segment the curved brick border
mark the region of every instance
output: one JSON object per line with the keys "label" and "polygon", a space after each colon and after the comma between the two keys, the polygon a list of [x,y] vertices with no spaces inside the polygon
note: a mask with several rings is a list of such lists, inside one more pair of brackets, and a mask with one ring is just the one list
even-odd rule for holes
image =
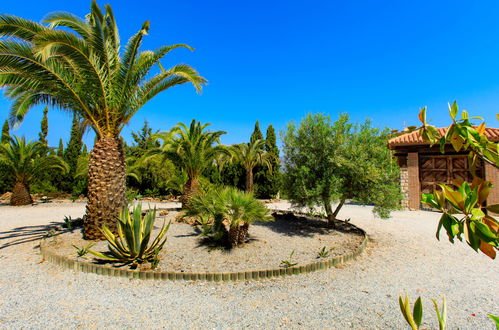
{"label": "curved brick border", "polygon": [[[110,276],[130,278],[162,280],[182,280],[211,281],[218,282],[225,281],[252,280],[262,279],[290,275],[294,275],[313,272],[327,269],[344,263],[353,260],[362,254],[367,246],[368,238],[366,232],[360,228],[352,225],[362,233],[363,237],[363,241],[353,252],[304,265],[298,265],[287,268],[278,268],[263,270],[244,271],[234,272],[167,272],[141,271],[117,268],[88,262],[79,261],[63,256],[56,254],[48,245],[46,239],[42,239],[40,246],[41,253],[44,259],[51,262],[68,269],[84,272]],[[290,213],[289,211],[279,210],[272,210],[273,212],[286,213]],[[293,212],[293,214],[303,216],[308,216],[304,214]]]}

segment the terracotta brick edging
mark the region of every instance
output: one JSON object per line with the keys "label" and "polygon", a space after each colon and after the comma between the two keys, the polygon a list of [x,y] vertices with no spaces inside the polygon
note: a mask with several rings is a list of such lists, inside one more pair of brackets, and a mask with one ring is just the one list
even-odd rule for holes
{"label": "terracotta brick edging", "polygon": [[[40,245],[40,250],[44,259],[55,264],[71,270],[117,277],[132,278],[147,280],[171,280],[173,281],[182,280],[224,282],[231,281],[252,280],[265,279],[282,276],[304,274],[327,269],[353,260],[362,254],[367,246],[368,240],[368,236],[364,230],[351,224],[361,232],[363,236],[362,242],[353,252],[311,263],[303,265],[298,265],[287,268],[278,268],[262,270],[239,271],[233,272],[170,272],[142,271],[118,268],[81,261],[75,260],[69,257],[59,255],[48,246],[46,239],[42,239]],[[289,213],[289,211],[271,210],[274,212],[285,212]],[[294,214],[303,215],[299,213],[292,213]]]}

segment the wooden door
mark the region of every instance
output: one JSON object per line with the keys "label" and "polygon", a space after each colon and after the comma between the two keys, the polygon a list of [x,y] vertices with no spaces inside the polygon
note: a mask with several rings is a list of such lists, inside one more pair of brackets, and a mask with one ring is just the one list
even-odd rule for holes
{"label": "wooden door", "polygon": [[[471,182],[473,178],[469,170],[468,160],[466,155],[420,155],[419,160],[419,174],[422,193],[431,193],[436,189],[440,190],[439,184],[445,184],[453,186],[451,181],[454,179],[460,179]],[[483,172],[483,167],[480,161],[477,165],[477,173],[480,177]]]}

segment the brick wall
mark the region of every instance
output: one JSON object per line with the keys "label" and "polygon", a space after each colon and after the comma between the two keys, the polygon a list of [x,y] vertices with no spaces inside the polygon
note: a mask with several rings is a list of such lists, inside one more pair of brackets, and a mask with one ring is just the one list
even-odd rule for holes
{"label": "brick wall", "polygon": [[408,153],[407,163],[408,181],[408,208],[411,210],[420,210],[420,203],[421,195],[420,191],[419,172],[419,161],[418,152]]}

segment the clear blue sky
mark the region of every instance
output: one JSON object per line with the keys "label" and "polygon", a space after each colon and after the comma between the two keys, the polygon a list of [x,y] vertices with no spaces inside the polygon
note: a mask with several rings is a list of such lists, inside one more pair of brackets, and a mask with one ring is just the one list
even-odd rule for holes
{"label": "clear blue sky", "polygon": [[[145,38],[143,49],[153,49],[165,44],[186,43],[196,48],[194,52],[176,50],[163,64],[185,62],[193,66],[210,81],[202,95],[197,95],[191,86],[181,86],[168,90],[145,106],[132,120],[122,134],[129,142],[131,130],[138,130],[146,118],[154,129],[166,130],[178,122],[189,122],[192,118],[211,123],[213,128],[228,131],[222,142],[227,144],[247,141],[258,119],[264,132],[269,123],[279,131],[291,120],[298,121],[308,112],[323,112],[335,117],[341,112],[348,112],[355,122],[370,117],[376,126],[401,129],[405,125],[417,124],[418,108],[427,105],[434,125],[448,125],[447,103],[456,99],[462,108],[485,117],[490,126],[499,126],[494,115],[499,112],[499,1],[288,1],[198,1],[188,0],[166,1],[124,1],[112,0],[98,4],[110,3],[113,7],[123,41],[138,30],[146,19],[151,21],[150,35]],[[63,10],[82,16],[89,12],[90,0],[23,1],[2,1],[0,11],[39,21],[49,12]],[[49,110],[49,144],[56,146],[59,138],[68,139],[71,120],[68,115],[55,110]],[[34,108],[14,134],[37,138],[40,129],[41,109]],[[0,125],[7,116],[10,102],[0,95]],[[92,144],[93,137],[87,134],[85,142]]]}

